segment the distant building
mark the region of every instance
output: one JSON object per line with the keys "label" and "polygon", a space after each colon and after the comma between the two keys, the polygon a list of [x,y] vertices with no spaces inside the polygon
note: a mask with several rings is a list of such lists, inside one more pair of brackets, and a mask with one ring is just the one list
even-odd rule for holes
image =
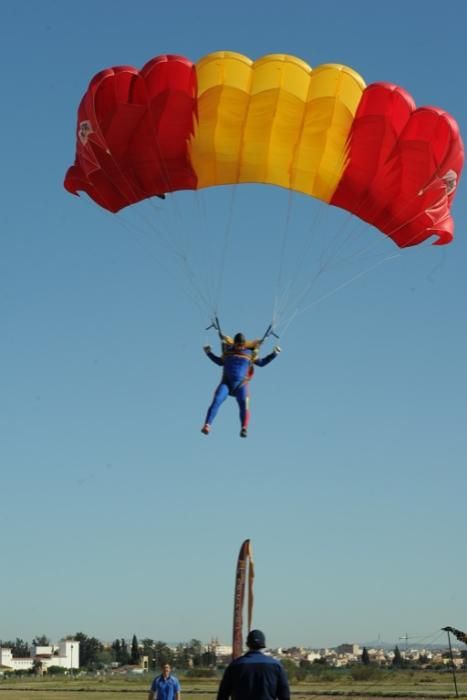
{"label": "distant building", "polygon": [[357,644],[344,643],[335,648],[336,654],[349,654],[357,656],[361,654],[361,650],[359,645]]}
{"label": "distant building", "polygon": [[208,645],[208,650],[216,654],[216,658],[220,658],[231,657],[233,649],[231,645],[221,644],[217,638],[212,638],[210,643]]}
{"label": "distant building", "polygon": [[32,646],[30,656],[25,658],[14,657],[11,648],[0,647],[0,666],[3,666],[14,671],[28,671],[32,669],[35,661],[40,661],[42,666],[42,670],[45,671],[52,666],[56,666],[70,670],[79,669],[79,642],[72,640],[63,640],[58,645],[38,646]]}

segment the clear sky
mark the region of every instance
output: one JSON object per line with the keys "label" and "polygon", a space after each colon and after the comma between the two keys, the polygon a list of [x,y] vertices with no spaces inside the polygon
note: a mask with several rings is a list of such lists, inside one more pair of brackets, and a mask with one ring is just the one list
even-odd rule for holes
{"label": "clear sky", "polygon": [[[0,53],[2,68],[0,258],[0,494],[1,514],[0,639],[46,634],[55,639],[80,630],[105,640],[134,634],[170,641],[216,636],[230,642],[235,559],[243,539],[252,539],[257,569],[254,625],[265,630],[270,645],[331,645],[346,641],[434,636],[442,625],[467,626],[466,589],[467,387],[466,376],[467,208],[462,180],[455,203],[456,237],[452,245],[400,251],[373,229],[338,210],[271,188],[255,187],[178,195],[145,210],[150,226],[143,231],[132,212],[113,218],[84,197],[74,198],[62,188],[64,173],[74,159],[76,108],[93,74],[110,65],[141,65],[157,54],[178,53],[195,61],[214,50],[234,50],[254,59],[268,53],[291,53],[316,66],[327,61],[348,64],[367,81],[392,81],[405,87],[419,104],[435,104],[451,112],[466,135],[467,5],[459,0],[442,7],[431,0],[379,2],[237,1],[232,3],[101,0],[93,3],[17,0],[2,5]],[[209,439],[199,432],[220,371],[204,357],[201,347],[217,338],[208,332],[209,308],[198,302],[194,289],[215,290],[221,278],[218,308],[225,331],[259,335],[270,322],[276,293],[284,299],[292,281],[290,312],[300,309],[281,337],[282,353],[274,363],[257,371],[252,387],[252,419],[249,439],[239,440],[237,410],[232,400],[223,406]],[[195,283],[170,245],[187,253]],[[294,307],[293,286],[309,294]],[[219,275],[224,241],[228,243],[224,275]],[[326,270],[308,290],[323,259]],[[339,246],[349,239],[349,256]]]}

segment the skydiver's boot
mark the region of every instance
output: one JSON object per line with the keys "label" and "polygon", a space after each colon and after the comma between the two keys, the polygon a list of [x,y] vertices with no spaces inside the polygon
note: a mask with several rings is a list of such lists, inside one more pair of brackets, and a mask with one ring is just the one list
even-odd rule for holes
{"label": "skydiver's boot", "polygon": [[245,438],[247,437],[247,429],[246,427],[242,427],[240,433],[240,437]]}
{"label": "skydiver's boot", "polygon": [[201,431],[204,435],[208,435],[210,432],[211,427],[210,426],[207,422],[202,428]]}

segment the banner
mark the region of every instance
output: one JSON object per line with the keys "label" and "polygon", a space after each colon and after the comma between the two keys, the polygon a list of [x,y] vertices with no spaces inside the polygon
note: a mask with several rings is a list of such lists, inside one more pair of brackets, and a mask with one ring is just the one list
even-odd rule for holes
{"label": "banner", "polygon": [[457,629],[450,626],[446,626],[448,627],[442,628],[442,629],[447,632],[451,632],[457,639],[465,644],[467,644],[467,634]]}
{"label": "banner", "polygon": [[248,580],[247,626],[249,632],[251,628],[253,609],[253,594],[254,566],[251,543],[249,539],[243,542],[238,556],[235,581],[234,604],[233,627],[232,658],[234,659],[243,654],[243,609],[244,605],[246,581]]}

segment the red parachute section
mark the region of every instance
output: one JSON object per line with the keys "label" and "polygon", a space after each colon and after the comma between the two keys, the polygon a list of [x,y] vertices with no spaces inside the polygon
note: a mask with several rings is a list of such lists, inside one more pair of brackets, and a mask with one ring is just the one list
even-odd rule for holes
{"label": "red parachute section", "polygon": [[193,64],[181,56],[160,56],[147,63],[141,71],[127,66],[111,68],[98,73],[91,82],[78,110],[78,131],[75,163],[67,172],[64,185],[73,194],[83,190],[98,204],[112,212],[151,196],[182,189],[196,188],[196,177],[190,164],[186,145],[192,133],[196,112],[196,76]]}
{"label": "red parachute section", "polygon": [[374,83],[365,89],[354,120],[349,140],[348,164],[331,203],[350,211],[388,235],[400,247],[414,246],[435,235],[439,237],[435,244],[449,243],[453,237],[454,224],[450,211],[459,175],[462,170],[464,151],[458,127],[454,119],[444,111],[433,107],[416,108],[412,97],[401,88],[388,83]]}

